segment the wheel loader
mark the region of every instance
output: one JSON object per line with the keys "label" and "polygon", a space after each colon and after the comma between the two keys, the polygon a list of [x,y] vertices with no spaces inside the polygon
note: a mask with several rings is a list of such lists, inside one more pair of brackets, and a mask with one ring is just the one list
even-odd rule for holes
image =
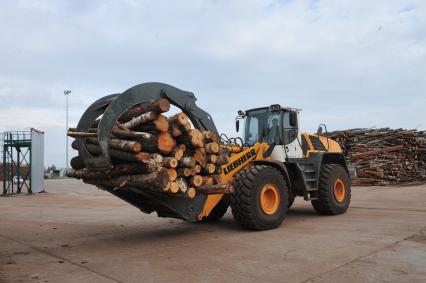
{"label": "wheel loader", "polygon": [[[239,110],[236,119],[236,131],[240,132],[240,123],[244,121],[241,138],[229,139],[223,134],[223,144],[235,153],[230,158],[228,163],[221,166],[219,186],[227,189],[215,194],[197,194],[193,199],[174,197],[147,190],[141,191],[104,186],[100,187],[146,213],[156,212],[160,217],[169,217],[181,219],[191,222],[219,221],[230,206],[235,220],[244,228],[252,230],[266,230],[278,227],[283,221],[295,198],[300,197],[311,202],[313,207],[318,213],[328,215],[337,215],[345,213],[349,206],[351,198],[351,180],[356,173],[352,166],[348,165],[338,143],[322,135],[322,129],[326,129],[325,125],[321,126],[316,134],[301,132],[298,117],[301,110],[275,104],[246,110]],[[215,124],[211,116],[196,105],[196,98],[194,94],[163,83],[144,83],[131,88],[122,93],[106,96],[93,103],[83,114],[77,126],[77,132],[88,132],[94,123],[98,123],[97,132],[97,141],[101,150],[96,156],[89,152],[84,138],[77,138],[79,155],[83,158],[86,167],[92,170],[104,170],[112,167],[109,144],[109,140],[112,134],[113,127],[123,113],[136,105],[149,101],[165,98],[187,115],[193,126],[199,130],[217,132]]]}

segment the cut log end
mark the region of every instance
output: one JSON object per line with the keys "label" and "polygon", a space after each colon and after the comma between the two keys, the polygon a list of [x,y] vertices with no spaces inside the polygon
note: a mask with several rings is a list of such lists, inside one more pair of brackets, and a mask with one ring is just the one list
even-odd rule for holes
{"label": "cut log end", "polygon": [[185,194],[189,199],[193,199],[195,198],[197,193],[195,188],[191,187],[190,189],[189,187]]}
{"label": "cut log end", "polygon": [[173,138],[169,133],[165,132],[163,133],[161,133],[158,138],[158,148],[160,152],[167,154],[172,152],[176,144],[175,140]]}

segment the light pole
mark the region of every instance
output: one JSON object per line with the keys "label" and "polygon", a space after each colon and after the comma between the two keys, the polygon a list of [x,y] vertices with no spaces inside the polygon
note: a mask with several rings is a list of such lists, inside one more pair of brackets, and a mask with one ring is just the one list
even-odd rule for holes
{"label": "light pole", "polygon": [[69,167],[68,156],[68,137],[67,132],[68,134],[68,97],[71,92],[71,90],[64,90],[64,94],[66,97],[66,167],[67,171]]}

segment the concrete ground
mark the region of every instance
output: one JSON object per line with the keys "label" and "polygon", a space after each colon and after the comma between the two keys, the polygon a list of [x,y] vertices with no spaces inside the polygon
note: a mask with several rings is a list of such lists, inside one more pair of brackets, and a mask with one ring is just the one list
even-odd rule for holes
{"label": "concrete ground", "polygon": [[295,204],[283,225],[275,230],[263,232],[252,232],[241,230],[233,220],[229,211],[222,222],[215,224],[193,224],[171,219],[161,219],[153,215],[147,215],[108,194],[75,180],[46,181],[48,193],[29,196],[24,195],[0,198],[0,281],[9,282],[343,282],[426,282],[426,185],[406,187],[353,187],[353,199],[351,207],[345,215],[330,217],[317,215],[308,203],[300,199]]}

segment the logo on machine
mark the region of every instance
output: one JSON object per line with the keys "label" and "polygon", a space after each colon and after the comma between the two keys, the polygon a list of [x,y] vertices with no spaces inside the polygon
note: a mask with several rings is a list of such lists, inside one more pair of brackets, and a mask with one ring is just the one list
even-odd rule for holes
{"label": "logo on machine", "polygon": [[256,156],[256,152],[255,149],[251,149],[251,150],[233,162],[224,168],[223,171],[224,174],[227,175],[232,171],[236,169],[247,161]]}

